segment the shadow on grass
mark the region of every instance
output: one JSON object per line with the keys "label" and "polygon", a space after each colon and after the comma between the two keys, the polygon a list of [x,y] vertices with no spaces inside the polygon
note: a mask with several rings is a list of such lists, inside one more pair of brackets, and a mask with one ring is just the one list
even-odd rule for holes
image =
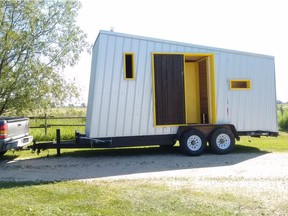
{"label": "shadow on grass", "polygon": [[12,155],[8,154],[10,155],[5,154],[4,155],[0,157],[0,165],[2,163],[6,163],[6,162],[15,160],[18,156],[16,155]]}
{"label": "shadow on grass", "polygon": [[55,183],[57,182],[43,182],[27,181],[22,181],[18,182],[12,181],[0,181],[0,190],[2,189],[6,189],[18,187],[25,187],[41,185]]}
{"label": "shadow on grass", "polygon": [[258,149],[260,148],[255,147],[240,145],[239,144],[235,146],[234,153],[238,154],[239,153],[257,153],[261,154],[270,153],[269,151],[265,151]]}

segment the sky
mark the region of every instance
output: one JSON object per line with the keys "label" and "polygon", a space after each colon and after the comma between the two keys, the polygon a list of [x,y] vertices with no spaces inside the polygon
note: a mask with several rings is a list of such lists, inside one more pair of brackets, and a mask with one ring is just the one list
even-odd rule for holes
{"label": "sky", "polygon": [[[191,0],[148,0],[142,1],[138,0],[80,0],[82,7],[79,11],[77,23],[88,36],[88,42],[93,44],[100,30],[111,30],[112,27],[115,32],[137,35],[181,42],[256,53],[275,56],[276,89],[277,95],[277,99],[288,103],[288,35],[287,24],[288,18],[287,5],[287,1],[283,0]],[[87,103],[89,85],[91,61],[91,55],[83,53],[78,64],[72,68],[66,68],[65,72],[67,77],[75,79],[80,87],[82,95],[80,101]]]}

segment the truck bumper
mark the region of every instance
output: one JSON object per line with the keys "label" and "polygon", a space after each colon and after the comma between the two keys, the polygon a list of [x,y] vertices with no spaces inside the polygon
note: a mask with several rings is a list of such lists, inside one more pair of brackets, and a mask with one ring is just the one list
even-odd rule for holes
{"label": "truck bumper", "polygon": [[13,149],[17,149],[21,148],[26,145],[33,141],[33,136],[24,136],[26,137],[22,137],[22,138],[4,141],[2,144],[4,146],[0,146],[0,150],[3,151],[5,151]]}

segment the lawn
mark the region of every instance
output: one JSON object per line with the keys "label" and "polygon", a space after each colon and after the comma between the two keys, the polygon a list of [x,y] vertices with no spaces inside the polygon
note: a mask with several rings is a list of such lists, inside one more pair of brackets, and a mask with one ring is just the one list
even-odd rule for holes
{"label": "lawn", "polygon": [[[54,126],[48,127],[46,133],[44,128],[30,128],[30,134],[34,136],[34,140],[39,141],[51,141],[56,140],[56,129],[61,129],[61,139],[66,140],[70,140],[75,139],[75,132],[76,130],[81,133],[85,133],[85,126],[77,126],[80,125],[85,125],[86,121],[85,118],[77,118],[73,119],[69,118],[70,117],[86,117],[86,108],[56,108],[47,110],[39,112],[30,113],[29,117],[43,117],[35,120],[35,118],[30,119],[30,127],[37,127],[42,126],[46,124],[51,125],[63,125],[61,124],[70,125],[78,125],[76,126]],[[48,119],[46,121],[42,118],[46,115]],[[62,118],[68,117],[67,120]],[[58,116],[62,119],[57,119]]]}
{"label": "lawn", "polygon": [[236,147],[235,151],[238,152],[255,152],[259,151],[270,152],[288,152],[288,133],[286,132],[280,132],[278,137],[263,137],[259,138],[247,137],[241,137],[241,141],[236,142]]}
{"label": "lawn", "polygon": [[[238,196],[222,191],[213,190],[197,189],[192,187],[171,187],[162,183],[152,182],[141,180],[98,181],[88,183],[72,181],[64,182],[52,182],[39,184],[30,182],[22,183],[0,183],[1,191],[0,195],[1,203],[0,215],[15,215],[19,216],[30,215],[112,215],[156,215],[239,215],[273,215],[275,206],[270,209],[264,208],[265,204],[253,197],[242,193]],[[285,214],[285,210],[281,210],[277,211]],[[283,206],[278,207],[283,209]]]}

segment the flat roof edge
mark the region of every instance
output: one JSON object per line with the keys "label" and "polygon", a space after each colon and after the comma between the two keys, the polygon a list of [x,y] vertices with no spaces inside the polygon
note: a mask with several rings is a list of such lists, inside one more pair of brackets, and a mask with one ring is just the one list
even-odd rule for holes
{"label": "flat roof edge", "polygon": [[229,49],[224,48],[207,46],[203,45],[191,44],[192,43],[181,42],[169,40],[162,39],[150,37],[136,35],[123,33],[111,31],[104,30],[100,30],[95,42],[96,44],[96,41],[101,34],[117,36],[121,37],[137,39],[142,40],[157,42],[183,46],[194,47],[201,49],[210,49],[214,51],[215,52],[219,51],[220,52],[224,52],[235,53],[245,55],[252,55],[262,57],[270,58],[274,60],[274,56],[270,55],[263,54],[250,52],[248,51],[244,51]]}

